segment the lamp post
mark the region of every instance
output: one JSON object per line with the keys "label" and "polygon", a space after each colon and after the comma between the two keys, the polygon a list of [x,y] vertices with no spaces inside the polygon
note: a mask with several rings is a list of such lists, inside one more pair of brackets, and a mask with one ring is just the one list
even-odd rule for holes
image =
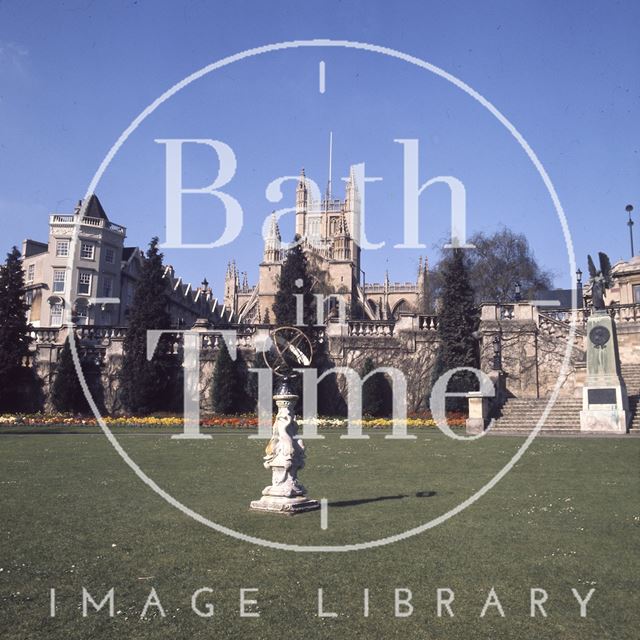
{"label": "lamp post", "polygon": [[501,370],[502,366],[502,345],[501,334],[497,333],[493,336],[492,345],[493,352],[492,365],[492,369],[497,371]]}
{"label": "lamp post", "polygon": [[576,283],[577,303],[579,307],[582,307],[584,303],[583,299],[582,290],[582,277],[583,273],[579,267],[576,271]]}
{"label": "lamp post", "polygon": [[625,209],[629,216],[627,224],[629,228],[630,239],[631,253],[631,257],[633,258],[635,254],[634,250],[633,233],[633,227],[634,223],[631,217],[631,214],[633,210],[633,206],[629,203],[625,208]]}

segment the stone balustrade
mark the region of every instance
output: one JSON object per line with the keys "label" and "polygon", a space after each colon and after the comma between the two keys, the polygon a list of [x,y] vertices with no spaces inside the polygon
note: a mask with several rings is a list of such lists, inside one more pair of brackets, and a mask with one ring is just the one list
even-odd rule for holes
{"label": "stone balustrade", "polygon": [[61,327],[53,328],[33,328],[28,335],[33,339],[36,344],[54,344],[58,342],[60,333],[63,329]]}
{"label": "stone balustrade", "polygon": [[393,337],[395,324],[393,321],[362,321],[348,321],[348,336],[367,337]]}
{"label": "stone balustrade", "polygon": [[[100,218],[84,217],[79,221],[82,225],[100,228],[105,228],[121,235],[126,235],[126,228],[122,226],[107,220]],[[50,225],[58,226],[59,225],[70,225],[74,223],[75,219],[75,215],[59,214],[52,214],[50,217]]]}
{"label": "stone balustrade", "polygon": [[635,322],[640,322],[640,303],[633,303],[631,304],[621,304],[610,307],[611,314],[618,323]]}
{"label": "stone balustrade", "polygon": [[418,329],[421,331],[436,331],[438,327],[438,317],[434,315],[418,315]]}
{"label": "stone balustrade", "polygon": [[368,294],[379,293],[383,293],[387,291],[391,293],[396,292],[412,292],[417,290],[417,286],[415,282],[407,282],[403,283],[390,283],[386,285],[383,283],[364,283],[364,292]]}
{"label": "stone balustrade", "polygon": [[590,312],[590,310],[586,308],[578,308],[576,309],[545,309],[544,311],[540,311],[540,318],[549,318],[562,323],[569,324],[571,323],[573,318],[575,318],[577,324],[581,326],[585,324]]}
{"label": "stone balustrade", "polygon": [[113,327],[105,326],[88,325],[84,326],[75,326],[75,335],[77,339],[84,340],[124,339],[128,330],[124,327]]}

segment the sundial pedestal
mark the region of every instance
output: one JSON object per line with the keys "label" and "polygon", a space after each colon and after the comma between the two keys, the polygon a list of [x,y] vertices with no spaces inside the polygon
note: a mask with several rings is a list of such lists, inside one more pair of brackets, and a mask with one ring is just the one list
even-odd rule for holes
{"label": "sundial pedestal", "polygon": [[285,385],[274,397],[278,410],[273,426],[272,436],[265,450],[264,467],[272,470],[272,484],[263,489],[261,498],[250,503],[251,510],[268,511],[288,515],[320,509],[320,502],[307,497],[306,490],[298,479],[298,472],[304,465],[305,453],[303,440],[296,438],[298,427],[295,417],[295,406],[299,396],[289,392]]}
{"label": "sundial pedestal", "polygon": [[606,311],[595,311],[587,320],[587,380],[583,390],[583,406],[580,416],[580,429],[584,432],[596,432],[625,433],[627,429],[627,422],[630,417],[627,392],[621,377],[615,327],[612,319]]}

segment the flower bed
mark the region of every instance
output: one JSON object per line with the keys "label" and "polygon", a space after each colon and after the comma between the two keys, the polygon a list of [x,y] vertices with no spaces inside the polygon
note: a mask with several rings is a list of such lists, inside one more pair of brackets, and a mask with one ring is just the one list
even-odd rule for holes
{"label": "flower bed", "polygon": [[[97,420],[93,417],[77,416],[66,414],[17,414],[15,415],[0,415],[0,426],[68,426],[72,427],[93,426],[98,426]],[[107,426],[169,427],[183,428],[183,418],[179,416],[104,416],[104,420]],[[229,416],[213,416],[202,418],[200,423],[203,428],[211,427],[254,428],[258,426],[258,417],[252,414]],[[341,417],[320,417],[314,421],[320,429],[336,428],[340,429],[347,428],[348,422],[347,418]],[[361,424],[363,428],[393,428],[394,420],[390,418],[365,418],[355,423]],[[407,421],[407,427],[435,427],[436,423],[429,414],[408,416]],[[465,417],[461,414],[452,414],[448,416],[448,426],[465,426]],[[297,422],[302,426],[306,423],[302,419]]]}

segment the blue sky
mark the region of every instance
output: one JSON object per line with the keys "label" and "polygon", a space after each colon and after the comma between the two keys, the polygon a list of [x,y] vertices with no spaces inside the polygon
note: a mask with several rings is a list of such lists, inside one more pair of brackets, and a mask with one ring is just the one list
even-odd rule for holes
{"label": "blue sky", "polygon": [[[252,47],[288,40],[326,38],[365,42],[393,48],[426,60],[463,80],[494,104],[525,137],[550,174],[566,212],[579,263],[585,271],[586,253],[605,249],[614,260],[630,255],[624,205],[632,202],[640,211],[639,120],[640,4],[636,2],[184,2],[74,2],[0,2],[0,214],[4,252],[25,237],[46,238],[48,213],[70,211],[116,138],[147,105],[179,80],[216,60]],[[279,176],[296,175],[302,167],[325,188],[329,130],[334,134],[334,192],[343,193],[339,180],[353,163],[365,162],[368,175],[384,179],[367,187],[367,235],[371,241],[386,241],[385,249],[362,255],[368,281],[381,281],[386,267],[394,280],[412,280],[420,253],[434,257],[449,228],[447,189],[437,187],[421,196],[421,240],[429,247],[423,251],[393,249],[402,239],[402,148],[394,138],[420,139],[420,182],[437,175],[455,175],[467,186],[468,230],[494,231],[505,225],[526,234],[540,262],[555,273],[557,286],[570,286],[567,253],[556,215],[542,182],[519,146],[492,116],[460,90],[428,72],[377,54],[355,50],[307,48],[267,54],[231,65],[193,83],[150,116],[127,141],[96,190],[111,219],[128,227],[128,244],[144,245],[153,234],[164,238],[164,151],[154,138],[214,138],[230,144],[238,159],[237,173],[225,189],[241,202],[246,218],[241,236],[232,245],[210,250],[166,250],[166,258],[185,279],[198,283],[204,274],[221,295],[226,262],[233,257],[255,283],[262,246],[260,224],[273,208],[294,206],[293,182],[285,187],[283,203],[271,204],[265,197],[266,184]],[[185,241],[212,242],[222,229],[222,208],[206,196],[185,197]],[[211,181],[217,169],[214,155],[204,149],[185,150],[185,184],[199,186]],[[318,61],[326,64],[326,92],[318,92]],[[292,217],[283,217],[284,235],[292,234]]]}

